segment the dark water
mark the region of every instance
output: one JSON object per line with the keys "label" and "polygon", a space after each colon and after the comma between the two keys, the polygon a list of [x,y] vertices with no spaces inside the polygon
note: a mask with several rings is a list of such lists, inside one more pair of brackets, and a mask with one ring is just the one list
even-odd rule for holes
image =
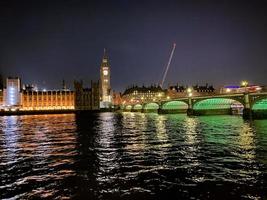
{"label": "dark water", "polygon": [[0,199],[37,199],[41,198],[56,199],[164,199],[171,196],[177,199],[267,199],[267,120],[261,120],[250,122],[246,122],[241,118],[234,116],[214,116],[190,118],[184,115],[165,115],[134,113],[117,114],[113,113],[99,113],[101,114],[79,115],[70,114],[64,115],[14,116],[0,117]]}

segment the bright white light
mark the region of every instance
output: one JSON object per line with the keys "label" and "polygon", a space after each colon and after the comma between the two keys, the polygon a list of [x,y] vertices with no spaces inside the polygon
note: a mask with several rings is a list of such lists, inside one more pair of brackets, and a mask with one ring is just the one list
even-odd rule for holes
{"label": "bright white light", "polygon": [[228,88],[226,90],[227,93],[231,92],[231,90],[232,89]]}
{"label": "bright white light", "polygon": [[187,91],[189,93],[193,92],[192,91],[192,88],[188,88]]}
{"label": "bright white light", "polygon": [[108,71],[106,70],[104,70],[103,73],[105,76],[108,75]]}
{"label": "bright white light", "polygon": [[17,89],[16,91],[16,87],[10,86],[8,86],[7,89],[7,100],[6,104],[10,104],[8,105],[12,106],[18,103],[17,100],[18,102],[18,94],[19,96]]}

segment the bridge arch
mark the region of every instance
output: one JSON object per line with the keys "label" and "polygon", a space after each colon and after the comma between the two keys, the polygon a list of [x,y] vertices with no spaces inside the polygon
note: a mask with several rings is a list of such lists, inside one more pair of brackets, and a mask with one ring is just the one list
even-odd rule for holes
{"label": "bridge arch", "polygon": [[131,111],[132,107],[132,105],[126,105],[124,109],[127,111]]}
{"label": "bridge arch", "polygon": [[143,106],[141,104],[137,104],[133,106],[132,109],[133,111],[137,111],[142,110]]}
{"label": "bridge arch", "polygon": [[252,105],[251,108],[253,117],[257,119],[261,119],[262,118],[266,119],[267,117],[267,97],[265,96],[266,97],[261,97],[255,100]]}
{"label": "bridge arch", "polygon": [[205,114],[232,114],[232,110],[235,109],[243,109],[244,107],[244,105],[239,101],[235,99],[229,98],[211,98],[207,99],[201,100],[194,102],[193,107],[195,114],[200,114],[198,115]]}
{"label": "bridge arch", "polygon": [[186,102],[178,100],[176,100],[172,101],[166,102],[161,105],[161,112],[164,113],[184,113],[186,112],[188,108],[188,104]]}
{"label": "bridge arch", "polygon": [[153,103],[148,103],[143,106],[143,112],[158,112],[159,106],[160,108],[159,104],[152,102]]}

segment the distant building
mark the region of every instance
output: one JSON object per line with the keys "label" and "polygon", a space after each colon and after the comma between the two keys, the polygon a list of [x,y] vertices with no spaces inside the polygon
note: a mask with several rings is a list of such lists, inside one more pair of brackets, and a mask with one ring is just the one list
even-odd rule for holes
{"label": "distant building", "polygon": [[160,86],[154,86],[156,85],[148,87],[143,86],[141,87],[137,86],[133,86],[126,89],[123,94],[122,97],[124,103],[134,103],[150,101],[156,101],[162,99],[164,99],[166,96],[166,91],[161,88]]}
{"label": "distant building", "polygon": [[[167,96],[171,98],[171,99],[185,97],[189,94],[187,94],[187,89],[190,87],[181,86],[177,84],[178,85],[170,86],[169,87],[167,91]],[[207,84],[203,86],[196,85],[192,87],[192,92],[191,92],[193,96],[201,96],[215,94],[215,90],[213,86]]]}
{"label": "distant building", "polygon": [[215,88],[211,85],[205,84],[207,85],[202,86],[196,85],[192,87],[193,89],[193,93],[195,93],[195,96],[210,95],[215,93]]}
{"label": "distant building", "polygon": [[187,93],[186,87],[177,85],[173,85],[175,86],[169,86],[169,88],[167,90],[167,96],[171,99],[182,97],[184,97],[188,94]]}
{"label": "distant building", "polygon": [[4,96],[5,106],[19,106],[20,104],[20,97],[21,83],[19,78],[12,78],[10,77],[6,79],[6,89],[4,89]]}
{"label": "distant building", "polygon": [[99,110],[100,106],[99,89],[99,82],[92,82],[91,80],[91,88],[83,88],[83,82],[81,81],[74,81],[75,95],[75,109],[78,110]]}
{"label": "distant building", "polygon": [[110,80],[110,66],[107,55],[106,56],[106,52],[104,49],[104,54],[100,68],[100,108],[110,108],[112,103],[112,98]]}

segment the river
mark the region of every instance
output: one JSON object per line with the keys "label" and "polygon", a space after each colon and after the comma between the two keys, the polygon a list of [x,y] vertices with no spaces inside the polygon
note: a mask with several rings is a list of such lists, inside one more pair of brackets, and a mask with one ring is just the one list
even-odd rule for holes
{"label": "river", "polygon": [[244,121],[240,116],[211,116],[191,117],[181,114],[160,115],[151,113],[98,113],[96,114],[65,114],[10,116],[0,117],[0,199],[125,199],[166,199],[171,196],[177,199],[263,199],[267,198],[267,120]]}

